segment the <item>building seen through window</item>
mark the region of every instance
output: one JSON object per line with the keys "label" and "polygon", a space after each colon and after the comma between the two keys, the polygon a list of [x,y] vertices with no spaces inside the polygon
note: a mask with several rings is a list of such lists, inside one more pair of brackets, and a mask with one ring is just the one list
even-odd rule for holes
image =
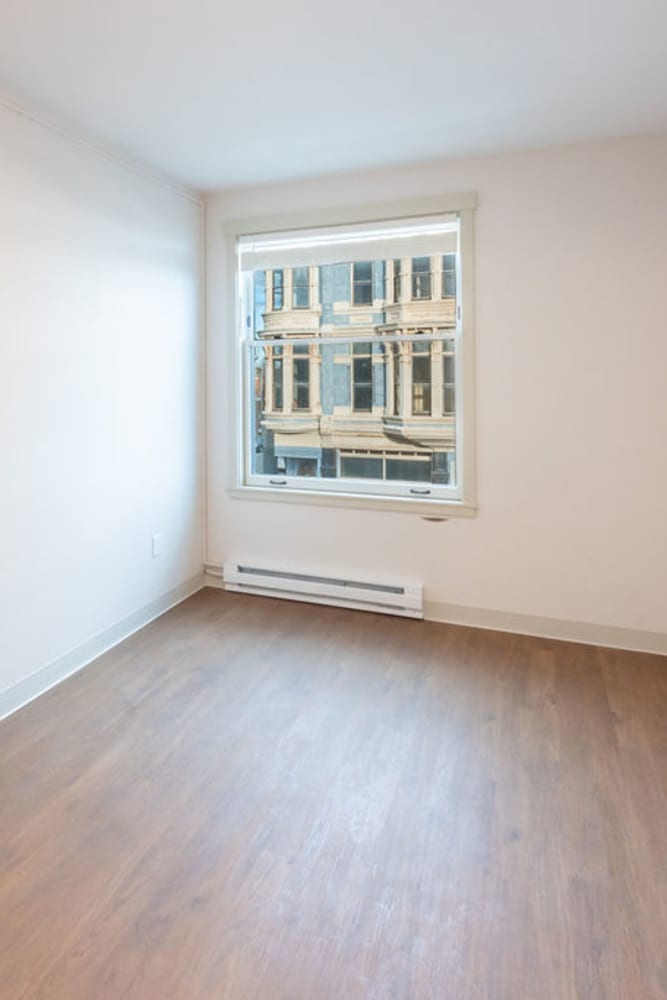
{"label": "building seen through window", "polygon": [[255,396],[252,435],[253,474],[343,480],[452,485],[456,483],[456,388],[457,254],[435,254],[255,270],[250,272],[255,329],[250,358]]}

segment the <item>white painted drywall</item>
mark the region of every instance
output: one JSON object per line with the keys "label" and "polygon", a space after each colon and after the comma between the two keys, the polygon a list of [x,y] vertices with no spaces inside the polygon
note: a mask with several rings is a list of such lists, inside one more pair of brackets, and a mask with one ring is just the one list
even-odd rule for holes
{"label": "white painted drywall", "polygon": [[[0,107],[0,693],[201,572],[202,446],[201,208],[192,201],[57,133]],[[151,536],[161,532],[163,549],[160,559],[151,558]]]}
{"label": "white painted drywall", "polygon": [[[449,162],[215,195],[208,200],[208,448],[209,520],[207,561],[214,563],[239,558],[303,569],[422,581],[428,601],[665,633],[667,624],[667,136],[661,136]],[[225,317],[226,261],[221,229],[224,218],[459,191],[478,192],[476,263],[479,515],[434,525],[411,515],[317,508],[238,500],[229,498],[229,348]]]}

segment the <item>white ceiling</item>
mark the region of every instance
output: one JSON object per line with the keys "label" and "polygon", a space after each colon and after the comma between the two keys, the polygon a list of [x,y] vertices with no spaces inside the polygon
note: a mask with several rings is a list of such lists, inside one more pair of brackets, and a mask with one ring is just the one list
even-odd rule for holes
{"label": "white ceiling", "polygon": [[229,2],[222,0],[3,0],[0,10],[0,85],[94,138],[111,144],[192,187],[207,190],[490,150],[667,130],[667,4],[662,0],[512,0],[337,0],[333,3],[299,0]]}

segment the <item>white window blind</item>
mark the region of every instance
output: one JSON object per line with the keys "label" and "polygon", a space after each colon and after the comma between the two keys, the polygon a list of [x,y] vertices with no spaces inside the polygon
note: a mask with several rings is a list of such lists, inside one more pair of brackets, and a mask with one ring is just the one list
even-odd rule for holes
{"label": "white window blind", "polygon": [[386,222],[261,234],[239,237],[238,244],[240,270],[250,271],[337,263],[386,259],[392,257],[418,257],[457,252],[459,248],[459,225],[456,215],[429,216],[428,221],[418,218],[386,221]]}

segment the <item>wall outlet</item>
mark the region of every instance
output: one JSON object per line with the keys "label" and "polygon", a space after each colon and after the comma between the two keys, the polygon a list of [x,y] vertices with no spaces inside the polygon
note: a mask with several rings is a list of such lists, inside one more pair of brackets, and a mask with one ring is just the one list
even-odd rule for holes
{"label": "wall outlet", "polygon": [[152,557],[155,559],[162,555],[163,548],[162,539],[162,535],[159,533],[154,533],[152,536]]}

